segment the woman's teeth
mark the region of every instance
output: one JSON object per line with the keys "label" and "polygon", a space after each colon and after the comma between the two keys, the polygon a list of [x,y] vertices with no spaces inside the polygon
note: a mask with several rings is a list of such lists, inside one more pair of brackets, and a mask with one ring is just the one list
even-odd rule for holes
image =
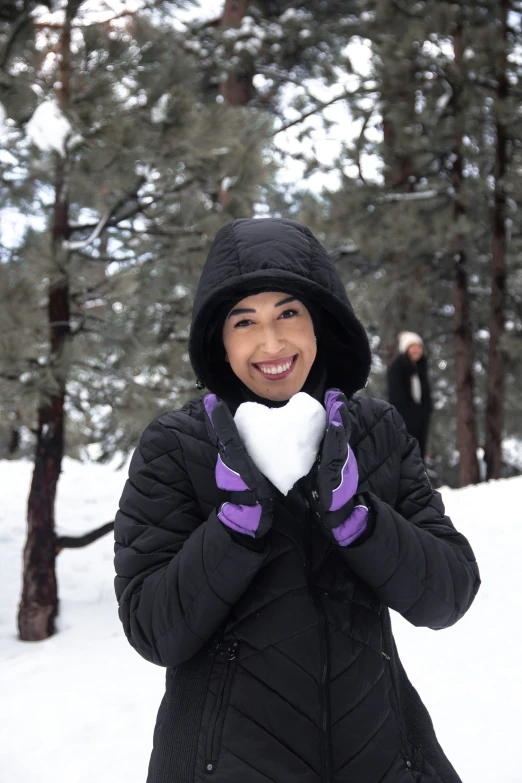
{"label": "woman's teeth", "polygon": [[293,358],[284,363],[279,365],[266,365],[258,364],[256,365],[263,373],[275,375],[280,374],[287,371],[292,366]]}

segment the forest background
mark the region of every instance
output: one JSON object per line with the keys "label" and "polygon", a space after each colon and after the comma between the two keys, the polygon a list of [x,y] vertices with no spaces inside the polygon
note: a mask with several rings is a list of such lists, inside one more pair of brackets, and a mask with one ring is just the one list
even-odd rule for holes
{"label": "forest background", "polygon": [[429,467],[440,483],[459,486],[521,473],[522,293],[522,184],[522,4],[516,0],[461,2],[366,0],[303,2],[229,0],[213,3],[99,0],[3,0],[0,13],[0,458],[34,460],[18,626],[21,639],[36,640],[52,634],[57,610],[56,557],[64,548],[86,544],[111,528],[110,522],[77,540],[55,535],[55,496],[63,457],[124,463],[147,423],[161,412],[179,406],[196,393],[187,353],[191,306],[201,267],[216,230],[236,217],[290,216],[310,226],[326,247],[369,334],[375,359],[367,394],[386,397],[386,367],[395,354],[397,332],[407,328],[423,335],[429,360],[435,408],[431,429]]}

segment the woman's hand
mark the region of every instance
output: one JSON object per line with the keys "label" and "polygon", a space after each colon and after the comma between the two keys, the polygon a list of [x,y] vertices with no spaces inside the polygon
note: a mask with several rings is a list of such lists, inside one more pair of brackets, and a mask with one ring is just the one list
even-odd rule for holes
{"label": "woman's hand", "polygon": [[219,488],[230,492],[230,501],[223,504],[218,512],[218,517],[223,524],[237,532],[256,538],[261,538],[271,528],[272,522],[275,488],[271,483],[258,469],[248,454],[238,432],[233,418],[226,404],[213,394],[205,395],[204,401],[207,418],[207,428],[212,441],[217,435],[219,451],[215,471],[216,484]]}
{"label": "woman's hand", "polygon": [[359,479],[357,461],[349,443],[351,427],[344,394],[337,390],[329,390],[324,398],[327,416],[327,426],[321,449],[319,465],[316,478],[316,488],[313,494],[316,512],[326,529],[342,547],[354,542],[367,528],[368,508],[355,502]]}

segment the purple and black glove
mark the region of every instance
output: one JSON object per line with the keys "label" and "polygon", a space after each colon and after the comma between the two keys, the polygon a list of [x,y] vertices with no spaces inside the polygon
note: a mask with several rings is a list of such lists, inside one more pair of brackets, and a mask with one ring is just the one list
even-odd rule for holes
{"label": "purple and black glove", "polygon": [[368,508],[364,505],[356,503],[355,499],[359,481],[357,461],[349,443],[351,428],[344,394],[337,390],[329,390],[325,397],[325,405],[327,416],[327,427],[320,454],[320,459],[316,479],[316,490],[312,493],[316,506],[316,511],[328,533],[332,535],[340,546],[347,546],[353,542],[367,530]]}
{"label": "purple and black glove", "polygon": [[258,539],[265,535],[272,525],[273,507],[276,490],[269,480],[260,472],[248,454],[239,434],[233,418],[226,404],[213,394],[209,394],[203,399],[207,416],[207,428],[211,439],[217,437],[219,452],[215,470],[216,486],[230,493],[230,502],[225,502],[218,511],[219,520],[232,530]]}

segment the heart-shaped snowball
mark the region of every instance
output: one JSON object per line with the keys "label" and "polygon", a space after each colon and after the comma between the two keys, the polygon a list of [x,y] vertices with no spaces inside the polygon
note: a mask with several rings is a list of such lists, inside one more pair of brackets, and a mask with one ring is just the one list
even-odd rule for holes
{"label": "heart-shaped snowball", "polygon": [[239,433],[251,458],[262,473],[286,496],[298,479],[308,474],[314,463],[326,426],[326,412],[322,405],[308,394],[301,392],[291,398],[286,405],[278,408],[270,408],[257,403],[245,402],[238,407],[234,419]]}

